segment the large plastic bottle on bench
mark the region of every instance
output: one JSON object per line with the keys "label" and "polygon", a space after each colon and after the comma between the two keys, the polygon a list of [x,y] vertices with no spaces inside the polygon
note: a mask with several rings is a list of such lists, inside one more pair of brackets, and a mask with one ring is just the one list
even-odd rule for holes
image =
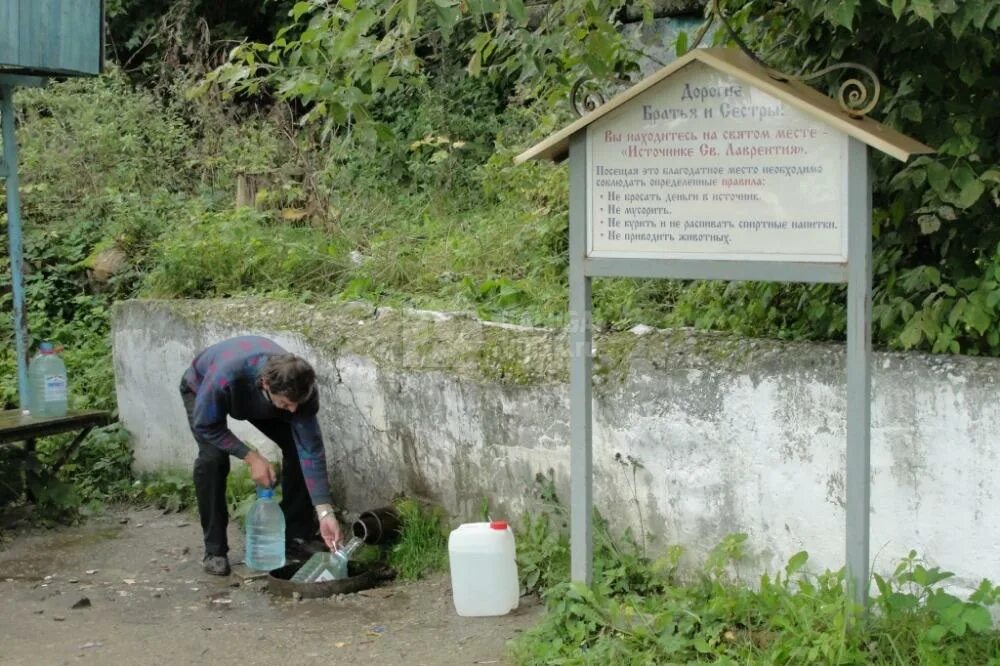
{"label": "large plastic bottle on bench", "polygon": [[68,404],[68,380],[65,365],[51,342],[42,342],[39,346],[38,352],[29,364],[29,408],[32,416],[41,417],[60,417],[66,415]]}

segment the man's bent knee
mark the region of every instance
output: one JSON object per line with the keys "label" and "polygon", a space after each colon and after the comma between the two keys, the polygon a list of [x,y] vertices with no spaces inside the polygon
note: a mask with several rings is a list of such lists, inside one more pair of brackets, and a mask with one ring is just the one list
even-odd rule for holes
{"label": "man's bent knee", "polygon": [[209,470],[228,471],[230,462],[229,459],[229,454],[220,450],[210,450],[206,448],[201,449],[195,461],[195,469],[209,471]]}

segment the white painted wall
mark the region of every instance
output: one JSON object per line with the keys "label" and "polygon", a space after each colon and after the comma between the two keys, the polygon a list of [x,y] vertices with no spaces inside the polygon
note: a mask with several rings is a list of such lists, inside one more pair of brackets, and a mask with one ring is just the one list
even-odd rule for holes
{"label": "white painted wall", "polygon": [[[538,382],[510,385],[475,375],[475,351],[496,328],[469,319],[387,312],[373,318],[363,310],[274,304],[270,316],[259,316],[265,302],[146,302],[121,303],[116,310],[113,335],[120,417],[132,435],[138,471],[189,468],[196,453],[176,388],[184,368],[200,347],[241,332],[264,334],[313,361],[321,380],[322,421],[338,501],[354,512],[372,508],[403,492],[431,496],[460,520],[475,517],[485,496],[494,513],[516,518],[534,505],[534,475],[551,472],[568,503],[568,391],[563,370],[544,371]],[[623,379],[605,378],[595,388],[594,427],[595,501],[604,514],[622,526],[645,527],[655,548],[678,542],[698,561],[727,534],[746,531],[753,558],[746,571],[779,570],[794,552],[808,550],[812,571],[842,567],[844,546],[845,382],[843,352],[840,346],[746,341],[690,332],[650,331],[640,337]],[[957,575],[955,588],[968,591],[984,577],[1000,580],[1000,499],[995,491],[1000,470],[995,434],[1000,430],[997,384],[1000,362],[992,359],[877,353],[873,370],[871,542],[876,571],[888,571],[911,549]],[[506,327],[510,350],[552,348],[546,363],[565,368],[564,338],[559,333]],[[379,352],[379,329],[408,323],[437,335],[435,340],[392,335]],[[633,486],[631,469],[615,461],[616,453],[642,462]],[[251,426],[236,430],[258,446],[263,439]],[[300,332],[262,321],[302,321]],[[544,366],[537,356],[527,355],[528,366]],[[464,360],[446,371],[448,355]],[[302,308],[290,318],[273,312]],[[597,339],[598,356],[608,339]]]}

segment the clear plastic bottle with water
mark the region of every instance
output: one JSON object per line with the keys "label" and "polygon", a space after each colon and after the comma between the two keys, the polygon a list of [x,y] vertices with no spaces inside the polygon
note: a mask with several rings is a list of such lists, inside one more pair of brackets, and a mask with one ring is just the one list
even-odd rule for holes
{"label": "clear plastic bottle with water", "polygon": [[272,489],[258,487],[256,500],[248,512],[245,523],[245,563],[249,568],[262,571],[270,571],[285,566],[285,521],[283,513],[276,500]]}
{"label": "clear plastic bottle with water", "polygon": [[41,417],[60,417],[66,415],[68,406],[68,381],[65,365],[51,342],[42,342],[39,346],[38,352],[29,364],[29,408],[32,416]]}
{"label": "clear plastic bottle with water", "polygon": [[323,582],[344,579],[349,576],[348,563],[355,552],[365,543],[361,537],[353,537],[347,544],[333,553],[327,552],[316,553],[295,573],[290,582],[303,583]]}

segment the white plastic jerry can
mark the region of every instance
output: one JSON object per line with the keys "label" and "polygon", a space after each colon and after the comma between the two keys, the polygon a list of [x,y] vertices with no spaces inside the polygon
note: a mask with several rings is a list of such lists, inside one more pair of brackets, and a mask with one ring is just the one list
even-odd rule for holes
{"label": "white plastic jerry can", "polygon": [[519,599],[519,586],[515,552],[514,536],[506,521],[498,521],[462,524],[450,533],[448,547],[453,598],[456,611],[460,616],[494,616],[503,615],[518,607]]}

